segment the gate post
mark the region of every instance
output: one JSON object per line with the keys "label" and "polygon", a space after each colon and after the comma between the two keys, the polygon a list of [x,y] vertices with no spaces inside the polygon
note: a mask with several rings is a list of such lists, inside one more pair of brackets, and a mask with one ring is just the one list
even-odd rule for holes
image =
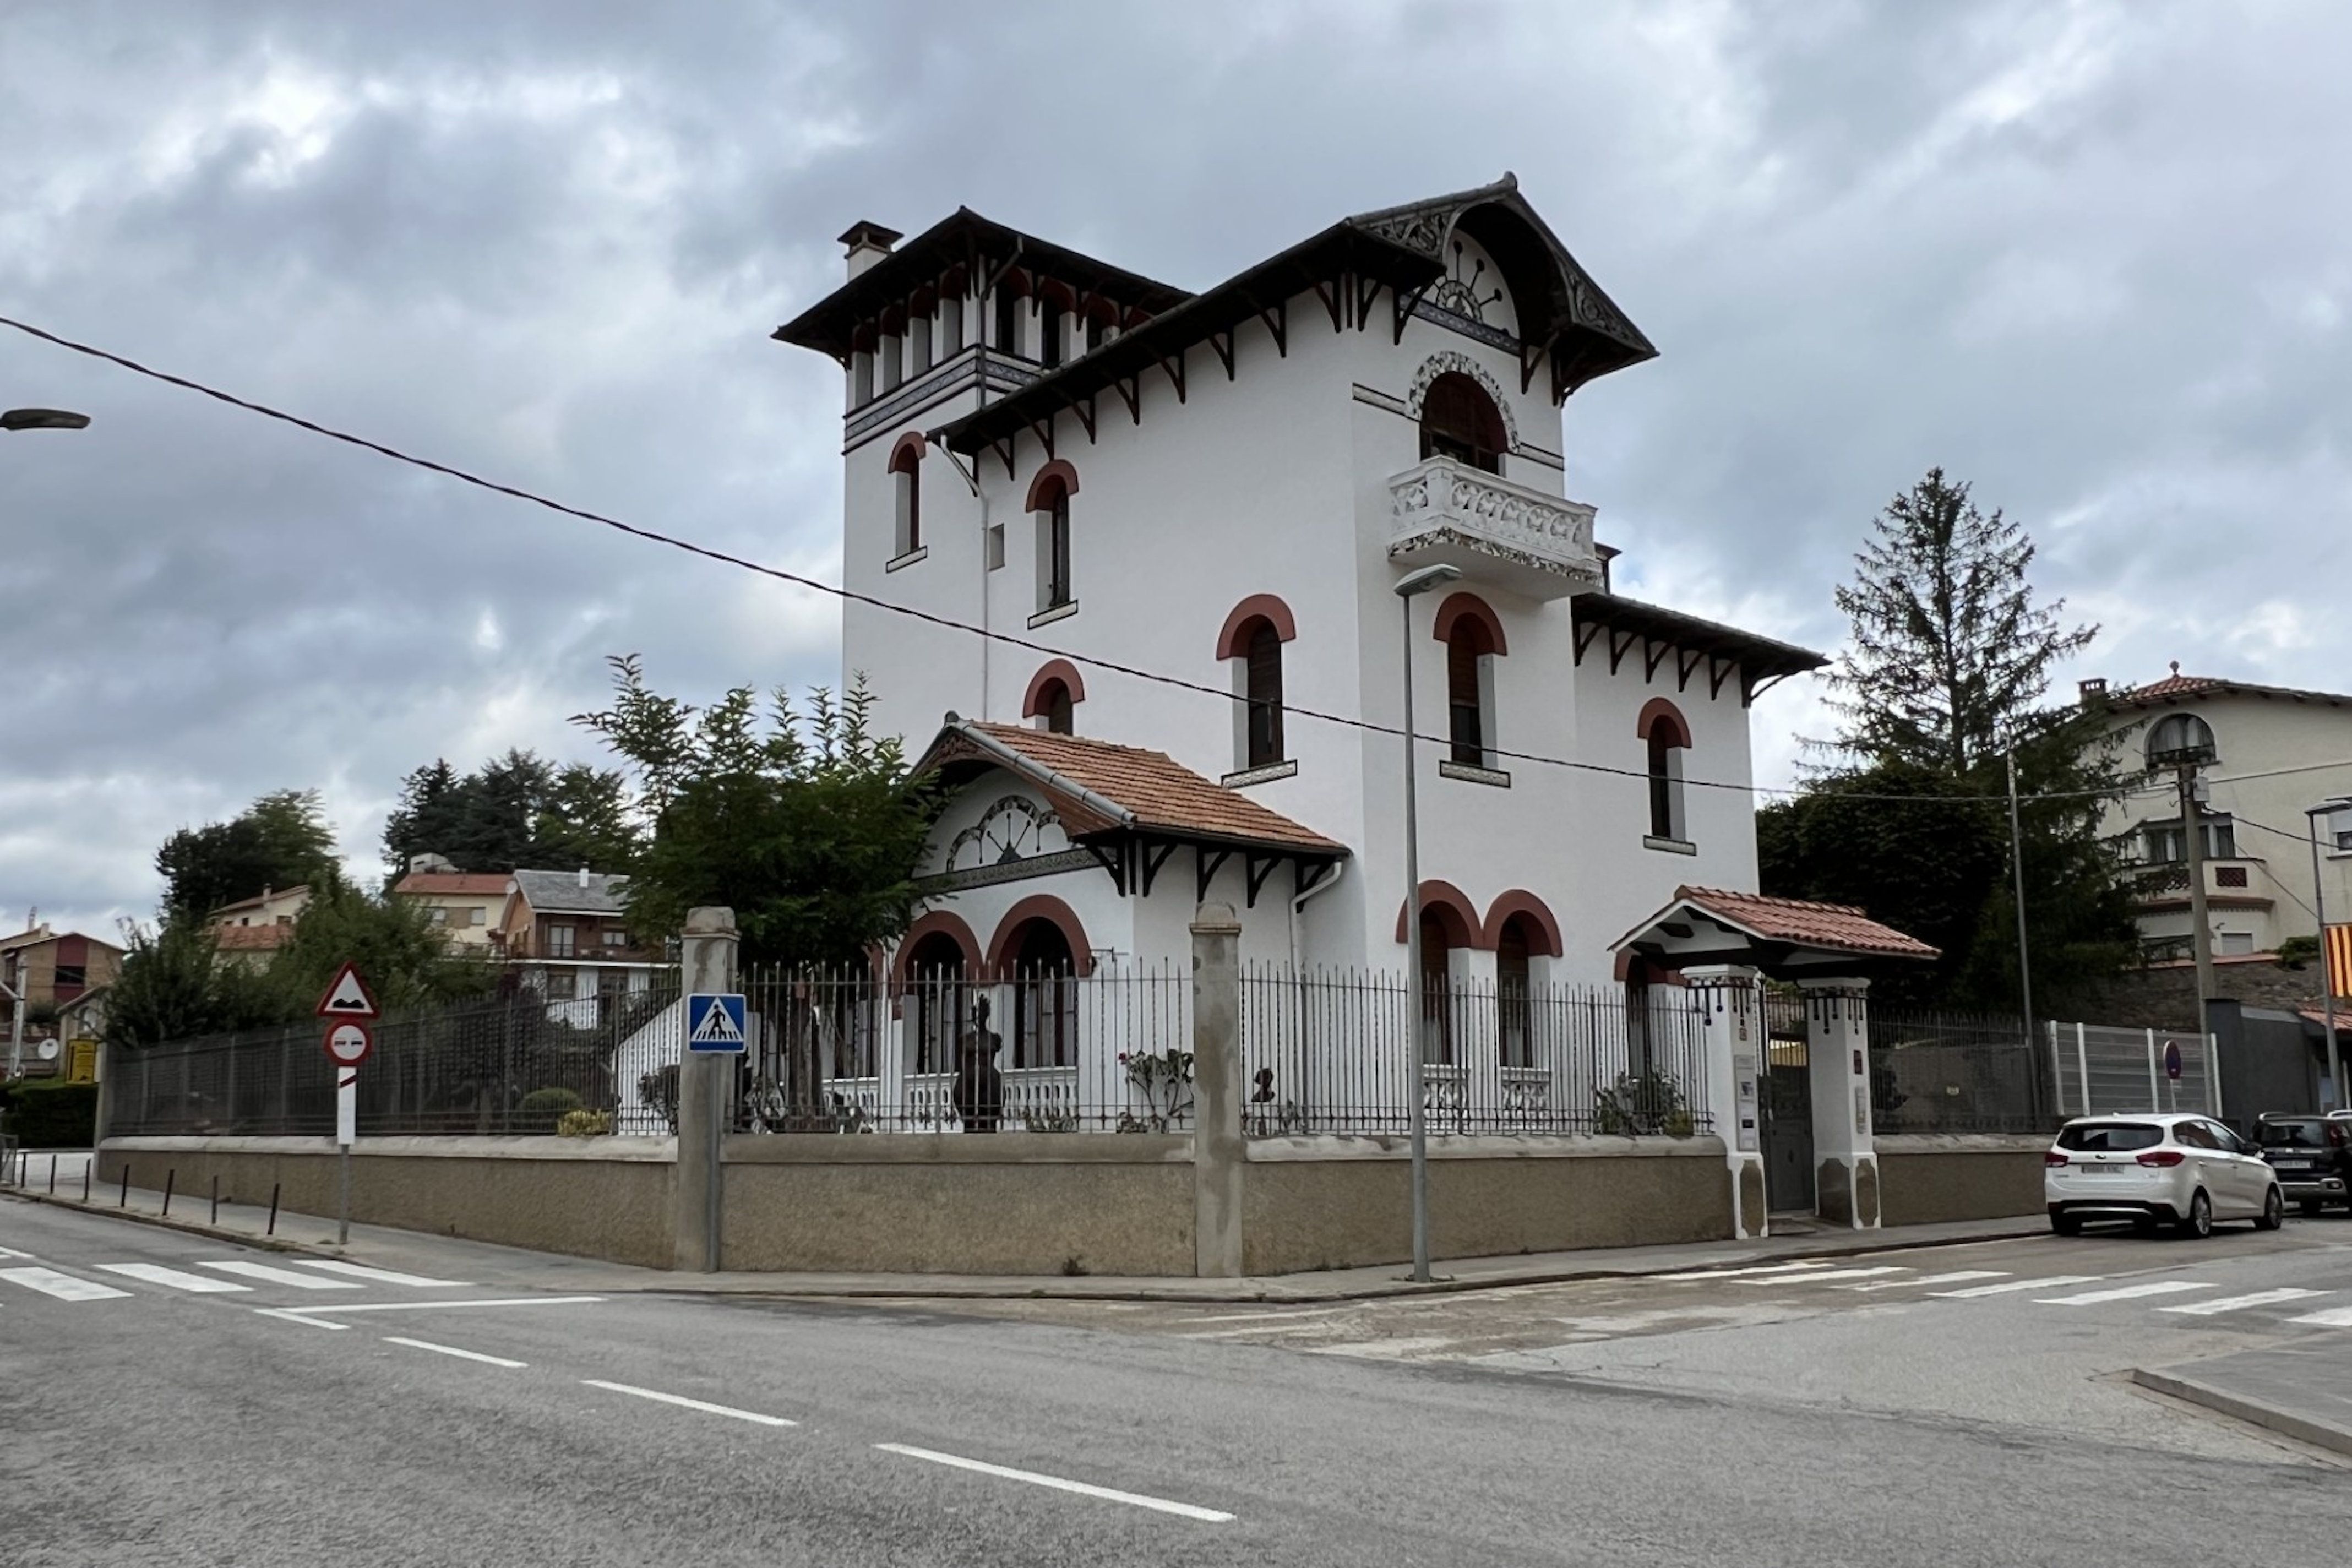
{"label": "gate post", "polygon": [[673,1267],[681,1271],[716,1272],[721,1266],[723,1210],[722,1142],[730,1122],[737,1058],[720,1053],[690,1051],[686,1048],[686,995],[699,993],[731,993],[736,991],[738,935],[730,908],[707,907],[689,910],[681,944],[681,995],[677,1004],[679,1066],[677,1129],[673,1214]]}
{"label": "gate post", "polygon": [[1868,1052],[1867,981],[1861,979],[1800,981],[1807,1006],[1809,1073],[1813,1109],[1817,1213],[1823,1218],[1858,1229],[1878,1228],[1880,1205],[1873,1131]]}
{"label": "gate post", "polygon": [[1240,1037],[1239,921],[1228,904],[1201,904],[1190,928],[1192,940],[1194,1103],[1193,1158],[1197,1278],[1240,1278],[1244,1268],[1243,1212],[1246,1152],[1242,1131],[1244,1074]]}
{"label": "gate post", "polygon": [[1761,1142],[1761,1100],[1765,1068],[1765,1031],[1754,969],[1733,965],[1692,966],[1684,971],[1699,1019],[1706,1101],[1726,1150],[1731,1200],[1732,1234],[1736,1239],[1768,1236],[1768,1204]]}

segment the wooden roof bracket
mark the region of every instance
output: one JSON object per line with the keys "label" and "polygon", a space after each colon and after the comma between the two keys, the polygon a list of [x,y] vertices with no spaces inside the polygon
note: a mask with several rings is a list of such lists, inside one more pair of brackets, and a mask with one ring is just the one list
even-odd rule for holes
{"label": "wooden roof bracket", "polygon": [[1258,895],[1275,869],[1288,857],[1282,852],[1262,854],[1253,851],[1245,856],[1245,908],[1254,908]]}
{"label": "wooden roof bracket", "polygon": [[1097,395],[1089,394],[1082,400],[1073,400],[1072,410],[1079,419],[1086,433],[1090,446],[1095,445],[1097,433]]}
{"label": "wooden roof bracket", "polygon": [[1140,393],[1139,377],[1127,377],[1115,380],[1112,384],[1129,408],[1133,425],[1139,426],[1140,419]]}
{"label": "wooden roof bracket", "polygon": [[1106,845],[1095,842],[1087,842],[1082,845],[1097,861],[1113,880],[1116,890],[1122,899],[1128,896],[1129,880],[1128,864],[1129,841],[1122,839],[1115,845]]}
{"label": "wooden roof bracket", "polygon": [[1686,691],[1690,679],[1701,661],[1706,657],[1706,649],[1692,649],[1677,655],[1677,692]]}
{"label": "wooden roof bracket", "polygon": [[1015,463],[1017,442],[1017,435],[1011,435],[990,441],[990,447],[1000,458],[1003,466],[1008,482],[1013,479],[1015,473]]}
{"label": "wooden roof bracket", "polygon": [[1139,883],[1141,896],[1149,898],[1158,872],[1179,846],[1176,841],[1169,840],[1155,846],[1148,842],[1139,844],[1141,869]]}
{"label": "wooden roof bracket", "polygon": [[1782,671],[1759,679],[1743,681],[1742,709],[1751,706],[1755,698],[1788,678],[1791,672]]}
{"label": "wooden roof bracket", "polygon": [[1211,847],[1204,845],[1196,847],[1196,906],[1206,903],[1213,879],[1233,852],[1229,847]]}
{"label": "wooden roof bracket", "polygon": [[1185,353],[1180,347],[1172,362],[1165,356],[1159,357],[1159,364],[1169,376],[1181,404],[1186,403],[1185,363]]}
{"label": "wooden roof bracket", "polygon": [[1580,667],[1586,652],[1596,637],[1604,629],[1603,623],[1593,621],[1577,628],[1574,640],[1573,666]]}
{"label": "wooden roof bracket", "polygon": [[1427,284],[1412,291],[1410,296],[1400,290],[1393,295],[1393,343],[1401,344],[1405,325],[1427,292]]}
{"label": "wooden roof bracket", "polygon": [[1328,280],[1318,279],[1313,286],[1315,293],[1325,307],[1332,321],[1335,332],[1342,330],[1341,297]]}
{"label": "wooden roof bracket", "polygon": [[1264,307],[1257,307],[1257,314],[1267,327],[1276,345],[1279,358],[1287,358],[1287,300],[1276,301],[1271,313]]}
{"label": "wooden roof bracket", "polygon": [[1641,638],[1642,634],[1638,632],[1628,632],[1622,637],[1612,629],[1609,634],[1610,658],[1610,674],[1613,677],[1618,671],[1625,654],[1630,650],[1633,643]]}
{"label": "wooden roof bracket", "polygon": [[1365,330],[1371,317],[1371,307],[1381,286],[1378,278],[1366,279],[1360,277],[1354,297],[1356,325],[1360,332]]}
{"label": "wooden roof bracket", "polygon": [[1666,656],[1674,650],[1673,643],[1656,641],[1644,637],[1645,664],[1644,668],[1644,686],[1652,683],[1658,667]]}
{"label": "wooden roof bracket", "polygon": [[1710,678],[1709,688],[1710,700],[1718,698],[1724,682],[1740,667],[1738,657],[1719,658],[1710,652],[1709,657]]}
{"label": "wooden roof bracket", "polygon": [[1046,458],[1050,463],[1055,457],[1055,427],[1056,421],[1055,411],[1047,413],[1042,420],[1033,417],[1029,422],[1029,426],[1038,437],[1043,446]]}
{"label": "wooden roof bracket", "polygon": [[1230,383],[1235,379],[1234,336],[1231,328],[1218,331],[1212,331],[1208,336],[1207,341],[1223,366]]}

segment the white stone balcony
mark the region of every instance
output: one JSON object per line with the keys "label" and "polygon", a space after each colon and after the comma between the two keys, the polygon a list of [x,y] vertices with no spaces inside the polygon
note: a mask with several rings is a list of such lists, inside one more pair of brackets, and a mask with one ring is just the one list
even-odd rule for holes
{"label": "white stone balcony", "polygon": [[1601,583],[1601,564],[1593,542],[1595,509],[1533,489],[1442,456],[1427,459],[1389,480],[1391,511],[1389,553],[1391,560],[1414,568],[1442,562],[1461,568],[1465,577],[1535,599],[1557,599],[1596,589]]}

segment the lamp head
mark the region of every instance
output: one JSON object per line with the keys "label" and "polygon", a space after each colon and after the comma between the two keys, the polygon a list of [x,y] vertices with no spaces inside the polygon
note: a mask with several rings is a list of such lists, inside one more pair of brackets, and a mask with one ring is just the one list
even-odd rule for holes
{"label": "lamp head", "polygon": [[1459,567],[1441,563],[1411,572],[1392,584],[1394,593],[1401,597],[1410,598],[1432,589],[1460,579],[1463,574]]}

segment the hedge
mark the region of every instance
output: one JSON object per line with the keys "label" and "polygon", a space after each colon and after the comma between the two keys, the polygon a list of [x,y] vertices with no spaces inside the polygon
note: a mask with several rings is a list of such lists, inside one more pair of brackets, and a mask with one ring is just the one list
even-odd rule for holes
{"label": "hedge", "polygon": [[0,1089],[0,1107],[5,1107],[5,1124],[26,1149],[86,1149],[93,1146],[99,1088],[96,1084],[19,1082]]}

